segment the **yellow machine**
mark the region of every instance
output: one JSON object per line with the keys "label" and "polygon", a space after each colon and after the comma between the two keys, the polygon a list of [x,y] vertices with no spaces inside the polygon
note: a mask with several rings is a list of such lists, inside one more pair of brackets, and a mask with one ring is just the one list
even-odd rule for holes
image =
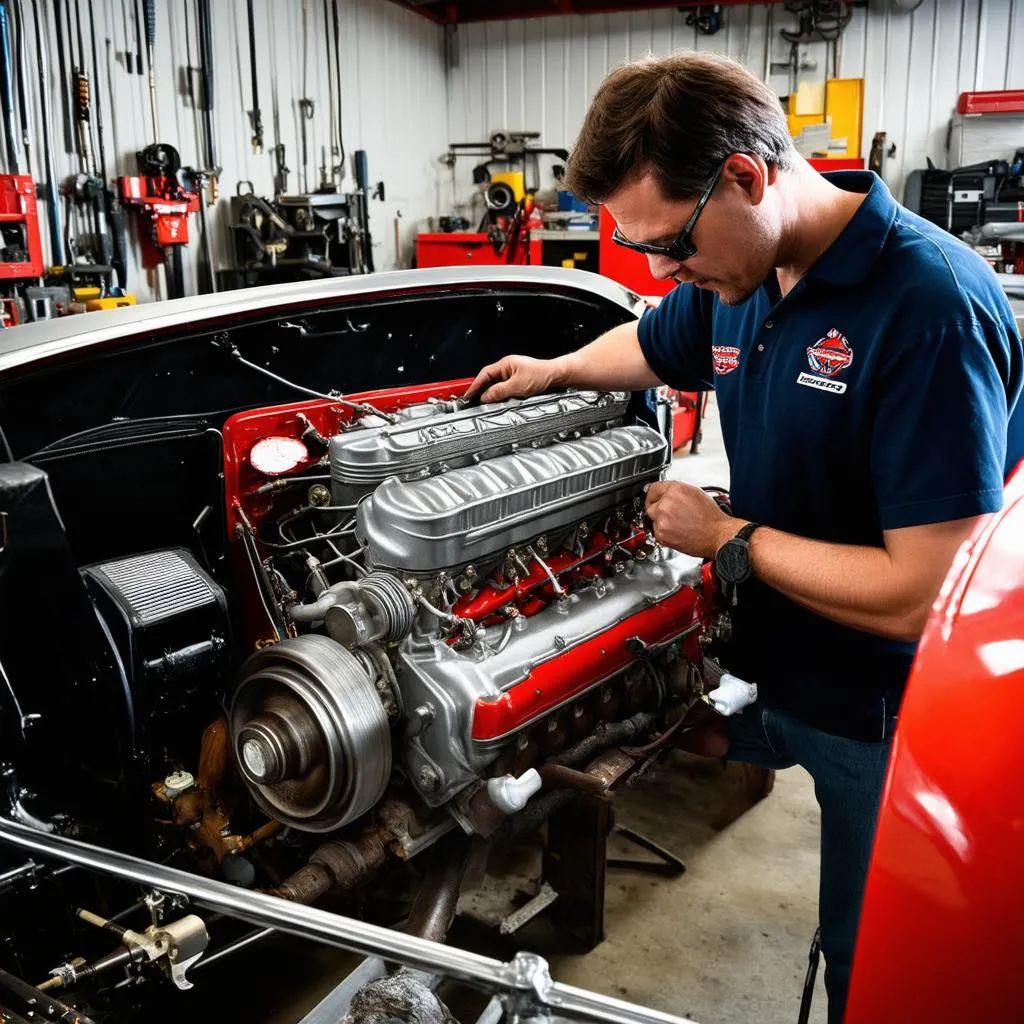
{"label": "yellow machine", "polygon": [[796,137],[806,126],[830,123],[832,139],[847,139],[846,150],[831,150],[828,155],[834,158],[859,158],[861,154],[862,115],[864,82],[862,78],[828,79],[824,85],[824,109],[811,113],[800,113],[799,94],[794,92],[790,98],[788,120],[790,134]]}
{"label": "yellow machine", "polygon": [[509,186],[517,203],[525,198],[526,193],[525,186],[525,175],[523,171],[494,172],[490,179],[492,183],[503,183]]}
{"label": "yellow machine", "polygon": [[118,308],[136,305],[136,298],[133,293],[120,296],[99,298],[99,289],[75,289],[75,299],[80,302],[84,301],[87,311],[94,311]]}

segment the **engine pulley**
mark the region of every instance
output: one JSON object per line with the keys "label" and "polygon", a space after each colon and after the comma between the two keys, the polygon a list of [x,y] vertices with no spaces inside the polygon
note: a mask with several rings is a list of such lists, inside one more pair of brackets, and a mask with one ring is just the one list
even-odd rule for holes
{"label": "engine pulley", "polygon": [[366,659],[360,659],[326,636],[306,634],[263,649],[250,657],[242,667],[230,707],[229,722],[235,760],[257,804],[273,818],[302,831],[327,832],[355,820],[381,800],[389,778],[392,759],[388,718]]}

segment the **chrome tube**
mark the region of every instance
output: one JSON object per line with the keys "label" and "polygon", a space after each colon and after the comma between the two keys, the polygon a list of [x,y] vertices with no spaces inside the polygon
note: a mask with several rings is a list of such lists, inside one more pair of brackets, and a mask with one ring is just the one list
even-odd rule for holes
{"label": "chrome tube", "polygon": [[192,874],[176,869],[51,833],[45,833],[0,816],[0,841],[38,856],[58,859],[123,881],[186,897],[194,905],[231,916],[262,928],[270,928],[365,955],[372,955],[433,974],[441,974],[475,988],[498,994],[520,1013],[523,1007],[548,1008],[568,1019],[603,1024],[694,1024],[689,1020],[555,982],[551,980],[547,963],[537,955],[521,953],[507,963],[367,923]]}
{"label": "chrome tube", "polygon": [[26,878],[33,879],[39,871],[39,865],[35,864],[31,859],[20,866],[4,872],[0,873],[0,896],[13,888],[17,883]]}
{"label": "chrome tube", "polygon": [[250,933],[241,938],[217,950],[210,955],[206,955],[193,966],[192,971],[208,966],[223,958],[231,955],[274,934],[274,928],[264,928]]}

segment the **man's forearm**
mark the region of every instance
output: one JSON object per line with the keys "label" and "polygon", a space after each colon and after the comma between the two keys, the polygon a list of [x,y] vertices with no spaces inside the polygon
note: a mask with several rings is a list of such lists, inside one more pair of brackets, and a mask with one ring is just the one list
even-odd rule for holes
{"label": "man's forearm", "polygon": [[928,556],[916,558],[904,547],[896,556],[885,548],[818,541],[763,527],[750,540],[750,554],[755,576],[797,603],[827,618],[861,630],[905,641],[917,641],[956,549],[970,533],[976,520],[970,519],[923,528],[931,532],[933,541],[942,538]]}
{"label": "man's forearm", "polygon": [[883,548],[837,544],[813,540],[762,527],[751,540],[751,556],[756,576],[795,602],[839,623],[869,632],[904,640],[914,640],[919,636],[928,607],[913,588],[901,587],[891,558]]}
{"label": "man's forearm", "polygon": [[630,322],[610,330],[582,348],[554,360],[558,383],[562,386],[600,390],[640,390],[657,386],[661,383],[646,362],[639,345],[636,322]]}

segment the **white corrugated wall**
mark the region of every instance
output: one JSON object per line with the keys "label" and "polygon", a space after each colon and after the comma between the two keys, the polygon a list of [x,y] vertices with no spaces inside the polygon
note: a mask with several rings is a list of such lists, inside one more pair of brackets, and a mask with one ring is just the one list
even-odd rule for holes
{"label": "white corrugated wall", "polygon": [[[789,49],[778,30],[796,28],[795,18],[777,5],[723,6],[721,30],[709,37],[686,25],[686,16],[674,9],[603,15],[569,16],[460,25],[458,66],[449,72],[449,120],[454,141],[487,138],[492,130],[538,129],[545,145],[570,147],[594,90],[610,68],[624,61],[686,49],[725,53],[738,59],[764,79],[767,63],[785,63]],[[865,77],[862,153],[866,156],[875,131],[886,131],[896,150],[885,171],[890,185],[898,196],[907,171],[924,165],[926,155],[943,166],[948,122],[960,91],[1024,88],[1024,0],[924,0],[912,13],[872,0],[869,9],[856,9],[839,48],[839,77]],[[780,94],[788,91],[785,72],[770,77]],[[811,55],[823,59],[824,46],[811,47]],[[764,51],[770,19],[771,51]],[[460,192],[467,187],[460,171]]]}
{"label": "white corrugated wall", "polygon": [[[346,188],[354,188],[351,153],[360,148],[368,152],[370,179],[384,181],[386,201],[370,203],[376,268],[389,270],[397,265],[394,224],[399,217],[403,265],[409,266],[416,231],[441,209],[438,188],[443,179],[438,160],[448,141],[443,35],[440,27],[386,0],[340,0],[344,144],[349,155]],[[220,203],[210,211],[216,264],[221,268],[231,263],[226,201],[241,181],[250,181],[258,194],[272,194],[274,164],[271,150],[276,140],[272,110],[275,85],[279,101],[281,142],[286,144],[290,191],[298,191],[300,157],[299,98],[303,96],[303,0],[254,0],[265,147],[263,155],[253,154],[248,113],[251,103],[246,5],[242,0],[212,0],[213,22],[215,127],[221,173]],[[135,152],[153,141],[147,77],[125,71],[123,9],[129,12],[131,50],[135,51],[133,0],[92,0],[101,70],[98,83],[88,58],[94,105],[102,103],[108,175],[136,173]],[[184,67],[198,64],[194,0],[156,0],[156,73],[160,140],[176,147],[185,166],[201,166],[197,114],[189,104]],[[310,128],[310,186],[317,186],[321,146],[330,143],[323,0],[308,0],[308,95],[315,100]],[[138,262],[137,226],[130,224],[129,286],[142,302],[163,295],[161,275],[142,275]],[[56,57],[54,5],[67,0],[36,0],[50,27],[50,103],[57,105],[61,88]],[[57,106],[54,140],[58,176],[62,182],[78,171],[77,158],[66,152]],[[21,0],[26,18],[31,90],[38,118],[38,83],[31,0]],[[199,224],[193,217],[192,242],[185,254],[186,290],[194,294]],[[39,120],[31,166],[38,182],[43,180]],[[106,69],[107,38],[115,55],[111,71],[116,102],[111,106]],[[88,0],[78,0],[89,55]]]}
{"label": "white corrugated wall", "polygon": [[[777,33],[794,22],[778,5],[724,7],[722,31],[710,38],[694,31],[676,9],[622,14],[556,17],[461,25],[457,34],[458,65],[446,71],[441,28],[387,0],[339,0],[342,20],[343,110],[346,148],[368,150],[371,179],[385,181],[387,201],[371,203],[375,263],[382,270],[410,263],[414,236],[428,217],[450,212],[474,192],[468,176],[474,160],[460,160],[456,181],[437,161],[450,141],[475,141],[501,129],[536,129],[546,145],[570,147],[593,92],[609,68],[625,60],[687,48],[730,53],[763,77],[767,63],[786,61],[788,46]],[[864,153],[875,130],[885,130],[897,148],[886,175],[898,194],[907,170],[922,165],[926,156],[943,163],[947,126],[958,93],[966,89],[1024,88],[1024,0],[926,0],[911,14],[871,2],[870,10],[857,10],[840,47],[839,75],[865,77]],[[241,181],[250,181],[258,194],[272,192],[275,88],[279,99],[281,140],[287,146],[290,191],[298,191],[301,135],[297,101],[303,94],[303,0],[255,0],[266,152],[252,153],[246,11],[243,0],[214,0],[215,117],[221,174],[221,202],[210,212],[216,265],[230,265],[226,199]],[[103,104],[109,175],[135,172],[134,152],[152,141],[146,76],[126,73],[123,10],[133,11],[135,0],[93,0],[101,73],[93,83],[93,103]],[[184,67],[198,64],[193,0],[157,0],[156,67],[160,139],[177,147],[186,166],[200,164],[198,120],[186,94]],[[319,179],[320,147],[328,141],[327,68],[324,47],[322,0],[306,0],[309,18],[308,94],[316,101],[310,129],[310,180]],[[163,294],[161,274],[140,274],[136,225],[130,225],[130,286],[142,302]],[[53,0],[37,0],[50,29],[49,94],[56,113],[60,92],[54,38]],[[76,157],[66,152],[59,120],[53,133],[58,177],[65,182],[78,170]],[[29,24],[27,42],[34,107],[39,116],[30,0],[21,0]],[[197,222],[185,260],[187,291],[196,291]],[[31,168],[41,182],[41,122],[37,121]],[[106,71],[107,38],[115,57],[111,72],[116,102],[112,106]],[[771,80],[780,93],[786,91],[786,73],[776,73]],[[79,0],[88,47],[88,0]],[[395,247],[395,219],[400,227],[400,255]],[[770,18],[772,47],[765,53]],[[350,161],[346,187],[353,187]]]}

